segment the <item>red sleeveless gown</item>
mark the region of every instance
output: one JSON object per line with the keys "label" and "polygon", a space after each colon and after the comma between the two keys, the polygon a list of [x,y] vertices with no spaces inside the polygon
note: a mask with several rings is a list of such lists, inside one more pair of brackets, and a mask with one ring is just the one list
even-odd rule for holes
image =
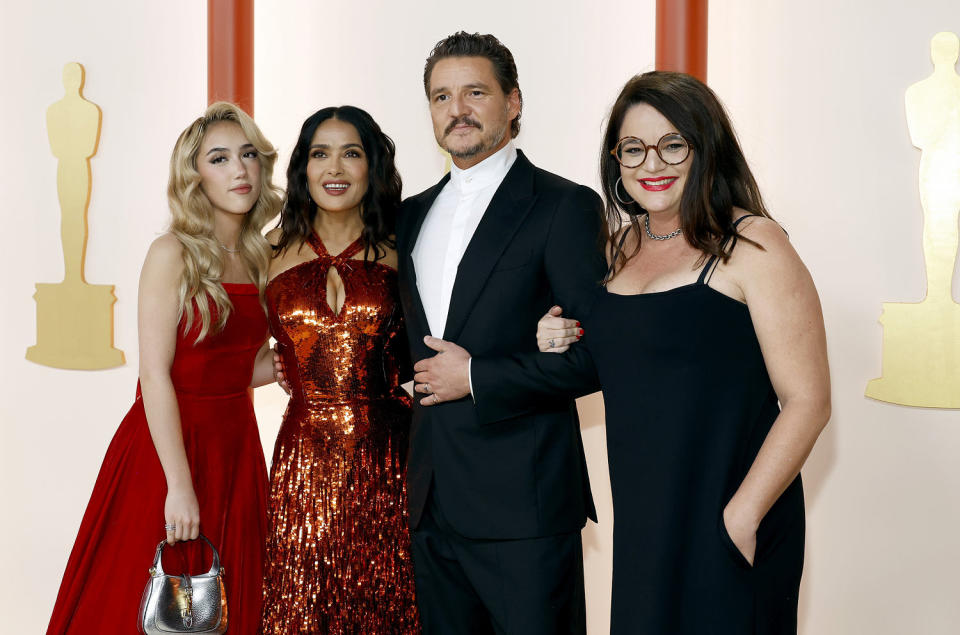
{"label": "red sleeveless gown", "polygon": [[[267,286],[265,291],[272,334],[277,339],[292,393],[274,449],[268,505],[269,530],[262,633],[276,635],[294,633],[388,635],[410,635],[421,632],[416,608],[407,519],[405,475],[410,419],[410,399],[399,385],[399,377],[411,369],[398,296],[396,271],[386,265],[350,259],[364,248],[359,239],[336,256],[330,256],[316,234],[307,241],[318,257],[279,273]],[[345,301],[337,314],[326,301],[327,271],[335,266],[345,288]]]}
{"label": "red sleeveless gown", "polygon": [[[234,306],[224,329],[193,345],[199,328],[178,337],[171,375],[178,399],[185,448],[200,509],[200,530],[218,548],[225,571],[224,582],[228,598],[229,634],[257,633],[262,605],[262,565],[265,547],[267,474],[249,389],[255,355],[267,336],[267,322],[254,284],[223,284]],[[107,451],[67,565],[47,633],[52,634],[135,634],[141,596],[157,545],[164,537],[165,477],[148,429],[138,384],[135,403],[124,418]],[[164,567],[168,573],[205,573],[210,565],[209,548],[195,540],[164,550]]]}

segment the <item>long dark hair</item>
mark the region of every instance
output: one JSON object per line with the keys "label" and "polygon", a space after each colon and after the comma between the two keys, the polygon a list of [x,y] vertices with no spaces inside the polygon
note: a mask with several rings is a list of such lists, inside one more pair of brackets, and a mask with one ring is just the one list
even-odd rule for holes
{"label": "long dark hair", "polygon": [[386,255],[383,245],[394,247],[393,235],[401,199],[402,180],[395,166],[395,145],[367,112],[354,106],[346,105],[321,109],[306,119],[302,126],[297,142],[291,154],[287,171],[287,190],[279,223],[281,234],[276,249],[281,252],[291,245],[306,240],[313,230],[313,223],[317,213],[317,206],[310,196],[306,174],[310,145],[316,130],[324,121],[335,119],[351,124],[357,131],[368,162],[368,186],[360,206],[360,214],[363,225],[364,260],[370,261],[370,252],[373,251],[373,261],[378,260]]}
{"label": "long dark hair", "polygon": [[[709,256],[717,256],[723,263],[729,259],[732,245],[726,240],[732,235],[761,248],[756,242],[741,236],[733,225],[734,207],[740,207],[754,214],[770,217],[725,110],[711,89],[691,75],[676,72],[652,71],[631,78],[625,85],[611,110],[600,154],[600,172],[608,222],[605,248],[610,255],[611,264],[607,280],[639,249],[642,233],[636,216],[646,212],[637,202],[622,203],[616,195],[621,166],[609,151],[617,145],[622,124],[628,110],[635,105],[644,103],[653,107],[672,123],[692,148],[692,163],[680,203],[680,226],[687,243],[702,252],[701,262]],[[618,235],[624,226],[623,212],[630,216],[628,222],[638,237],[636,249],[628,256],[620,250]]]}

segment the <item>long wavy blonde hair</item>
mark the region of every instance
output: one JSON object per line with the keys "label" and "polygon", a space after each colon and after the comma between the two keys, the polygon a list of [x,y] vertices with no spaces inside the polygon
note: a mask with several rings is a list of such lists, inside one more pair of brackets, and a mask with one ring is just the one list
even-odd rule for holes
{"label": "long wavy blonde hair", "polygon": [[238,243],[241,258],[250,277],[258,287],[262,303],[270,256],[270,247],[262,233],[263,227],[279,213],[282,203],[282,190],[273,185],[272,178],[277,152],[250,117],[235,104],[219,101],[209,106],[203,115],[188,126],[177,140],[170,160],[170,175],[167,194],[172,216],[170,231],[181,243],[184,268],[178,289],[179,312],[178,319],[183,321],[184,334],[199,320],[200,328],[196,342],[203,340],[208,334],[222,329],[233,307],[221,281],[224,269],[223,253],[214,232],[214,209],[201,188],[201,178],[197,168],[199,150],[206,132],[212,125],[221,122],[233,122],[239,125],[247,139],[256,148],[261,166],[261,191],[255,206],[245,215]]}

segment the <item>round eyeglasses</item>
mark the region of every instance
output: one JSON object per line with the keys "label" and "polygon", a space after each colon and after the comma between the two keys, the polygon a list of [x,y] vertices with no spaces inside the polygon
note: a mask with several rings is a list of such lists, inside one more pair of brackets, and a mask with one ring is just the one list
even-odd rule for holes
{"label": "round eyeglasses", "polygon": [[689,155],[689,145],[682,135],[676,132],[671,132],[662,136],[656,145],[648,145],[642,140],[636,137],[628,136],[620,139],[617,144],[610,152],[624,168],[636,168],[643,164],[647,156],[647,150],[653,148],[660,160],[669,165],[676,165],[685,161]]}

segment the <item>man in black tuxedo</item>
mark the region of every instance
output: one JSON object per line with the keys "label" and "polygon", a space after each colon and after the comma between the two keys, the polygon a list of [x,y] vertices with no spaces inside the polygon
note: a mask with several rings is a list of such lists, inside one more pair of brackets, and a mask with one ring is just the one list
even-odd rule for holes
{"label": "man in black tuxedo", "polygon": [[[408,497],[418,600],[425,634],[506,633],[528,635],[586,632],[580,532],[588,516],[596,521],[574,401],[565,398],[543,402],[537,410],[486,425],[469,393],[469,367],[466,351],[489,358],[536,350],[535,323],[555,303],[578,316],[606,270],[597,245],[603,207],[596,192],[535,167],[511,142],[518,133],[522,102],[513,55],[493,35],[457,33],[439,42],[426,62],[424,81],[437,141],[454,158],[451,172],[436,185],[404,202],[397,226],[401,297],[416,370],[416,391],[408,467]],[[464,368],[454,380],[443,380],[445,367]]]}

